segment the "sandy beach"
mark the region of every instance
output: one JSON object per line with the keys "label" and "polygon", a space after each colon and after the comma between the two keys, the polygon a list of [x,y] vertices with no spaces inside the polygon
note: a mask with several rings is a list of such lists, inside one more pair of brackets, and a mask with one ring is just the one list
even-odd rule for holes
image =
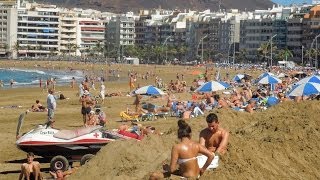
{"label": "sandy beach", "polygon": [[[319,119],[320,101],[305,101],[300,103],[290,102],[285,102],[261,112],[256,112],[252,114],[225,109],[214,110],[221,121],[221,126],[230,131],[230,140],[227,154],[222,156],[218,168],[214,170],[207,171],[200,179],[320,179],[320,173],[318,169],[320,165],[319,145],[320,133],[320,123]],[[165,120],[160,118],[154,121],[140,122],[144,125],[152,125],[162,132],[161,136],[151,135],[138,142],[133,140],[112,142],[105,146],[93,159],[79,169],[67,179],[148,179],[150,172],[161,170],[163,162],[169,162],[172,145],[177,142],[177,120],[174,116]],[[0,140],[2,144],[0,148],[1,153],[0,160],[0,179],[18,179],[21,163],[25,161],[25,153],[17,149],[15,145],[16,126],[19,114],[30,108],[37,98],[44,104],[48,93],[37,87],[28,87],[24,88],[10,88],[0,89]],[[148,70],[152,70],[166,82],[174,79],[177,72],[184,73],[187,83],[191,82],[194,78],[191,72],[195,70],[205,71],[203,68],[190,68],[179,66],[133,66],[73,64],[66,62],[55,63],[43,62],[20,62],[0,61],[0,67],[39,68],[66,68],[71,67],[77,69],[84,69],[92,72],[103,69],[121,69],[120,74],[124,78],[127,74],[129,69],[142,73]],[[83,125],[82,118],[80,111],[81,107],[77,93],[79,88],[72,89],[68,86],[58,86],[56,89],[71,99],[58,101],[55,126],[62,129],[74,129]],[[102,109],[107,115],[109,122],[106,126],[111,129],[117,128],[120,124],[119,112],[128,108],[133,108],[133,98],[125,96],[107,97]],[[26,132],[38,124],[45,122],[46,113],[38,112],[32,112],[27,115],[22,132]],[[206,127],[205,116],[187,120],[192,129],[192,138],[197,142],[200,130]],[[107,93],[120,91],[125,95],[129,90],[128,81],[112,81],[106,83]],[[152,99],[145,97],[143,101],[156,103],[162,105],[166,103],[164,98]],[[185,100],[191,99],[191,94],[186,92],[174,94],[178,99]],[[49,164],[42,162],[41,167],[45,177],[51,177],[48,173]],[[138,79],[140,86],[154,83],[154,77],[147,80]],[[240,71],[234,71],[229,73],[231,77]],[[256,77],[260,72],[249,72]],[[226,70],[222,70],[221,74],[225,74]],[[98,90],[93,92],[98,95]]]}

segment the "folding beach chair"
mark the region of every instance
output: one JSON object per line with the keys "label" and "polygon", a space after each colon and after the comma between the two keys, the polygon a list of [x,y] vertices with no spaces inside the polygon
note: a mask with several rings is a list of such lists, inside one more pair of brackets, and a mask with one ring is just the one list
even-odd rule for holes
{"label": "folding beach chair", "polygon": [[124,121],[139,121],[139,115],[130,115],[125,112],[127,111],[121,111],[120,114],[121,120]]}

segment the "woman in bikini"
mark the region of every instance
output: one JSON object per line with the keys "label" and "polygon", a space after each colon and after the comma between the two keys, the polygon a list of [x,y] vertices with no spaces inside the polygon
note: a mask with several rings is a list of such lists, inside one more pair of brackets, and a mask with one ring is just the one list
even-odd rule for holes
{"label": "woman in bikini", "polygon": [[[183,120],[179,120],[178,123],[179,128],[178,131],[178,137],[181,142],[173,146],[171,154],[171,160],[170,165],[164,165],[164,171],[166,172],[160,173],[152,173],[149,179],[159,179],[168,177],[172,174],[178,175],[187,178],[199,178],[204,172],[210,164],[214,157],[214,155],[207,149],[203,146],[198,143],[191,140],[191,127]],[[200,170],[197,160],[198,152],[208,157],[207,161]],[[177,169],[177,165],[179,165],[179,169]]]}

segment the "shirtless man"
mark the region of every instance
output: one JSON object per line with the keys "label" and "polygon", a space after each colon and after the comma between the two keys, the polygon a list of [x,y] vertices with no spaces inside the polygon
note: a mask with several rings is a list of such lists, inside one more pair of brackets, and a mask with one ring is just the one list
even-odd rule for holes
{"label": "shirtless man", "polygon": [[229,132],[223,128],[219,127],[219,123],[217,115],[213,113],[211,113],[206,117],[206,121],[208,125],[208,127],[204,129],[200,132],[200,144],[204,146],[210,151],[215,153],[215,155],[222,155],[226,153],[228,141],[229,139]]}
{"label": "shirtless man", "polygon": [[82,105],[81,112],[83,116],[83,121],[85,125],[88,119],[89,115],[89,114],[94,106],[95,106],[95,102],[91,99],[89,91],[85,90],[82,97],[81,96],[80,101]]}
{"label": "shirtless man", "polygon": [[30,153],[27,153],[27,163],[23,163],[21,167],[21,172],[19,176],[19,180],[22,180],[24,178],[26,180],[35,180],[42,179],[42,177],[40,171],[40,163],[36,161],[33,161],[34,157],[34,154],[32,152],[28,152]]}

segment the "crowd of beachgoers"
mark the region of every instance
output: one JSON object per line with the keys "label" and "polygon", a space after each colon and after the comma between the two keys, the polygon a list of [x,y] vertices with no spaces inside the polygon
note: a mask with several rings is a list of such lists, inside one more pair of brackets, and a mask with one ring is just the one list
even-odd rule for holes
{"label": "crowd of beachgoers", "polygon": [[[207,66],[195,71],[191,73],[196,77],[190,82],[186,81],[184,73],[176,73],[176,76],[166,83],[162,79],[160,74],[155,74],[156,70],[148,70],[143,73],[139,73],[132,70],[128,70],[128,92],[106,92],[106,80],[104,76],[88,73],[80,83],[72,79],[69,86],[73,89],[78,89],[79,104],[81,104],[81,113],[83,117],[83,123],[85,127],[98,125],[105,126],[108,118],[101,108],[107,100],[106,97],[121,96],[134,97],[133,104],[135,108],[127,108],[119,112],[120,116],[123,121],[129,121],[133,122],[131,126],[125,124],[121,124],[118,129],[119,134],[139,140],[150,134],[156,134],[161,135],[160,131],[151,126],[144,126],[138,121],[150,121],[163,118],[172,117],[179,119],[178,124],[179,128],[178,133],[178,137],[180,141],[172,150],[171,162],[169,166],[164,166],[164,172],[156,172],[151,174],[150,179],[157,179],[166,177],[170,174],[177,174],[184,177],[197,177],[203,174],[207,168],[213,168],[217,167],[219,156],[225,154],[228,141],[229,132],[220,127],[217,115],[214,113],[216,109],[221,109],[228,108],[237,111],[242,111],[245,113],[254,113],[257,111],[262,111],[285,101],[293,101],[298,102],[308,100],[320,100],[318,87],[320,82],[319,72],[311,69],[299,68],[293,70],[277,68],[264,69],[264,72],[258,77],[254,77],[245,72],[262,71],[254,67],[235,67],[231,69],[236,72],[243,72],[231,77],[228,71],[228,67],[224,67],[216,68],[211,66]],[[61,97],[61,93],[58,95],[54,93],[55,87],[54,80],[47,82],[44,88],[49,92],[47,103],[47,108],[38,102],[32,107],[32,111],[48,111],[48,125],[53,127],[54,121],[54,111],[56,107],[56,102],[49,96],[55,94],[54,98]],[[201,131],[199,142],[195,142],[191,140],[191,128],[188,124],[188,120],[201,116],[206,120],[208,126]],[[153,87],[160,92],[157,93],[138,93],[140,88],[144,88],[140,84],[149,79],[154,80]],[[161,98],[166,100],[166,104],[159,104],[143,101],[144,96],[154,99]],[[175,96],[179,93],[190,93],[190,100],[179,99]],[[115,77],[121,69],[107,71]],[[310,88],[306,85],[314,86],[316,90],[311,92]],[[220,73],[221,68],[226,68],[226,74]],[[297,92],[293,92],[298,86],[304,86]],[[180,171],[176,171],[176,167],[177,161],[180,167]],[[197,157],[198,152],[207,157]],[[33,154],[28,154],[28,158],[33,157]],[[222,86],[222,88],[214,89],[218,86]],[[54,172],[55,176],[61,172]],[[24,173],[26,177],[31,174]],[[309,88],[305,92],[303,88]],[[95,94],[97,88],[99,93]],[[201,162],[202,166],[198,166]]]}

